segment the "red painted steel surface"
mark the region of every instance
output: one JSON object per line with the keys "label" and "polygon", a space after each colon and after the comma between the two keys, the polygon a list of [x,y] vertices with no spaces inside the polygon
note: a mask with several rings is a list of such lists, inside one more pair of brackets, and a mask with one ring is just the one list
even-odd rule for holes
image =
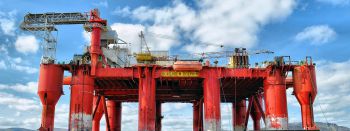
{"label": "red painted steel surface", "polygon": [[103,103],[101,101],[96,105],[97,99],[98,101],[98,96],[94,96],[93,101],[93,109],[95,109],[95,107],[98,106],[96,109],[95,114],[95,116],[93,118],[92,127],[92,131],[99,131],[100,129],[100,121],[104,113],[103,108]]}
{"label": "red painted steel surface", "polygon": [[162,121],[162,117],[163,119],[162,113],[162,109],[161,111],[162,105],[161,107],[161,102],[157,102],[156,105],[156,131],[161,131],[162,127],[162,123],[161,125]]}
{"label": "red painted steel surface", "polygon": [[190,61],[176,61],[173,66],[173,69],[176,71],[198,71],[202,69],[202,64],[200,62]]}
{"label": "red painted steel surface", "polygon": [[[107,104],[108,117],[110,125],[110,130],[113,131],[121,131],[121,125],[122,109],[121,102],[111,101],[113,100],[109,100],[108,99]],[[108,130],[107,128],[106,130]]]}
{"label": "red painted steel surface", "polygon": [[260,105],[262,105],[262,99],[261,95],[259,95],[257,96],[258,100],[259,101],[255,100],[254,101],[250,114],[253,121],[253,129],[256,130],[260,130],[261,126],[260,128],[260,121],[262,117],[262,114],[259,108]]}
{"label": "red painted steel surface", "polygon": [[156,90],[156,85],[154,77],[153,79],[154,70],[155,72],[155,67],[138,67],[139,77],[139,117],[138,130],[141,131],[153,131],[155,130],[156,120],[156,94],[155,96]]}
{"label": "red painted steel surface", "polygon": [[232,112],[233,118],[233,126],[235,131],[237,130],[238,131],[243,131],[245,128],[245,122],[247,109],[246,106],[246,100],[244,99],[239,101],[238,101],[235,103],[233,103],[233,108]]}
{"label": "red painted steel surface", "polygon": [[101,41],[100,42],[101,27],[92,27],[91,40],[90,52],[91,58],[91,75],[95,75],[96,73],[96,71],[99,65],[99,58],[102,53],[100,47],[101,49],[100,45]]}
{"label": "red painted steel surface", "polygon": [[71,83],[71,77],[70,76],[68,77],[64,77],[63,81],[63,85],[70,85]]}
{"label": "red painted steel surface", "polygon": [[203,131],[203,102],[201,100],[197,100],[193,102],[193,131]]}
{"label": "red painted steel surface", "polygon": [[220,97],[220,82],[218,78],[218,72],[219,71],[214,68],[210,69],[209,69],[205,71],[206,76],[204,79],[203,86],[204,106],[204,130],[216,131],[220,131],[221,129],[221,121],[220,102],[221,102]]}
{"label": "red painted steel surface", "polygon": [[274,130],[279,129],[285,130],[288,129],[288,118],[287,105],[286,92],[285,77],[280,68],[276,68],[271,66],[269,66],[267,72],[268,73],[265,80],[264,81],[264,89],[265,107],[266,121],[266,128]]}
{"label": "red painted steel surface", "polygon": [[89,71],[87,67],[85,66],[80,66],[73,74],[72,80],[70,105],[70,112],[69,129],[72,130],[91,130],[92,128],[92,117],[93,101],[94,79],[89,75]]}
{"label": "red painted steel surface", "polygon": [[316,96],[317,92],[317,88],[315,74],[315,69],[313,65],[307,66],[309,65],[302,65],[304,66],[295,67],[293,72],[294,86],[294,94],[298,101],[301,107],[302,121],[302,125],[305,130],[316,130],[318,129],[314,121],[313,110],[313,106],[312,106]]}
{"label": "red painted steel surface", "polygon": [[62,69],[59,65],[49,64],[41,64],[40,67],[40,72],[38,86],[38,94],[40,98],[43,107],[42,112],[41,125],[40,130],[43,131],[52,131],[54,128],[54,120],[55,106],[63,92],[62,86],[63,74],[63,67]]}

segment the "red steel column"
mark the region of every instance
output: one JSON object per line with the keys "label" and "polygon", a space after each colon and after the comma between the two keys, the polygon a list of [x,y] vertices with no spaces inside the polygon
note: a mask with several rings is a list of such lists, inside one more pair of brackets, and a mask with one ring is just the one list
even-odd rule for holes
{"label": "red steel column", "polygon": [[215,75],[218,74],[215,69],[210,70],[210,68],[206,73],[206,77],[204,80],[203,91],[204,89],[204,115],[205,113],[204,122],[204,130],[206,131],[210,130],[211,131],[221,131],[221,123],[220,104],[220,85],[218,77]]}
{"label": "red steel column", "polygon": [[71,91],[70,106],[70,111],[69,130],[92,130],[92,120],[93,100],[94,80],[89,74],[89,68],[85,66],[81,66],[77,68],[75,72],[73,72]]}
{"label": "red steel column", "polygon": [[195,101],[193,104],[193,131],[203,131],[203,105],[202,101]]}
{"label": "red steel column", "polygon": [[234,121],[233,119],[234,130],[237,131],[243,131],[245,128],[246,130],[245,125],[246,113],[247,109],[246,108],[246,100],[244,99],[240,100],[242,101],[237,101],[237,103],[233,103],[233,110],[232,110]]}
{"label": "red steel column", "polygon": [[99,58],[101,53],[102,53],[100,45],[101,41],[100,39],[101,33],[101,27],[102,25],[98,23],[93,23],[93,25],[91,35],[91,44],[90,48],[91,62],[91,74],[93,77],[96,73],[96,70],[99,65]]}
{"label": "red steel column", "polygon": [[55,107],[59,99],[63,92],[62,84],[63,80],[63,70],[59,65],[49,64],[41,64],[40,67],[40,71],[38,87],[38,95],[40,98],[43,107],[42,112],[41,125],[39,130],[42,131],[53,131],[54,127],[54,121]]}
{"label": "red steel column", "polygon": [[253,127],[255,128],[253,128],[255,131],[260,130],[260,122],[262,115],[262,114],[258,106],[260,106],[262,101],[261,98],[260,94],[257,98],[258,98],[258,101],[254,100],[254,102],[250,114],[253,121]]}
{"label": "red steel column", "polygon": [[313,103],[317,94],[317,89],[315,73],[315,69],[313,65],[302,65],[304,66],[299,66],[294,68],[293,74],[294,88],[294,94],[298,101],[301,107],[302,121],[302,125],[305,130],[319,130],[314,121],[313,110]]}
{"label": "red steel column", "polygon": [[193,103],[193,131],[199,131],[199,127],[200,129],[199,124],[200,115],[199,112],[200,114],[199,109],[199,103],[200,102],[196,101],[194,102]]}
{"label": "red steel column", "polygon": [[96,105],[96,101],[98,100],[98,96],[94,96],[93,101],[94,101],[93,104],[93,108],[94,110],[96,106],[98,106],[96,110],[95,115],[93,119],[92,127],[92,131],[99,131],[100,129],[100,121],[104,113],[103,108],[103,103],[101,102],[103,102],[101,99],[98,105]]}
{"label": "red steel column", "polygon": [[[121,131],[121,117],[122,109],[121,102],[111,101],[113,100],[109,100],[108,99],[107,104],[108,117],[110,125],[110,130],[113,131]],[[107,128],[106,130],[108,130]]]}
{"label": "red steel column", "polygon": [[162,123],[161,122],[163,117],[161,111],[161,102],[157,102],[156,105],[156,131],[161,131]]}
{"label": "red steel column", "polygon": [[265,119],[266,123],[266,128],[269,130],[287,130],[288,128],[288,116],[287,105],[286,92],[286,88],[284,74],[283,75],[281,69],[277,68],[273,68],[271,66],[267,68],[267,76],[265,80],[264,81],[264,87],[265,109],[266,115]]}
{"label": "red steel column", "polygon": [[154,68],[146,67],[140,67],[140,66],[136,68],[138,68],[139,76],[139,117],[138,130],[141,131],[155,131],[156,119],[156,98],[155,94],[156,92],[155,79],[153,78],[153,74]]}

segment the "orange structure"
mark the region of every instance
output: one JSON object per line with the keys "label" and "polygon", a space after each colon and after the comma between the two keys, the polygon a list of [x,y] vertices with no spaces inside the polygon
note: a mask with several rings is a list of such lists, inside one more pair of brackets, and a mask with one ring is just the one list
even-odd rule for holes
{"label": "orange structure", "polygon": [[[43,106],[41,126],[40,131],[52,131],[54,127],[54,114],[55,106],[62,93],[62,84],[71,85],[71,94],[69,118],[69,130],[98,131],[101,118],[104,113],[108,131],[121,131],[121,115],[123,102],[139,102],[138,131],[160,131],[162,118],[161,103],[176,102],[193,103],[193,131],[221,131],[221,120],[220,103],[225,102],[233,104],[233,125],[235,130],[246,130],[249,116],[254,120],[254,130],[260,130],[260,119],[264,121],[266,129],[277,130],[288,130],[288,116],[286,94],[286,89],[291,86],[301,106],[303,129],[308,130],[318,129],[314,122],[312,105],[317,93],[315,67],[313,63],[305,61],[301,64],[292,64],[288,61],[284,61],[283,57],[277,57],[265,67],[258,67],[250,68],[247,62],[247,56],[237,57],[234,68],[212,66],[208,63],[192,62],[178,60],[173,66],[164,66],[151,63],[136,64],[128,67],[112,67],[105,61],[106,57],[101,49],[107,45],[101,44],[101,33],[108,22],[100,18],[97,9],[90,12],[90,18],[86,24],[92,33],[91,44],[85,59],[74,60],[68,64],[43,63],[40,68],[39,87],[38,94]],[[69,71],[72,76],[63,78],[63,70]],[[293,78],[287,78],[287,72],[293,72]],[[243,63],[238,62],[245,59]]]}

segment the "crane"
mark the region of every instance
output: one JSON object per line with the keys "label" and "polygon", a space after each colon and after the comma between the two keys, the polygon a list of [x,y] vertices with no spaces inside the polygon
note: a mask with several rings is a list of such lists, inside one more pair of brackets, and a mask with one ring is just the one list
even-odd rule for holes
{"label": "crane", "polygon": [[32,32],[43,39],[42,45],[43,47],[43,55],[41,61],[41,63],[54,63],[54,62],[56,58],[56,51],[57,39],[53,34],[53,32],[58,31],[56,27],[56,25],[79,24],[83,24],[86,31],[92,31],[92,27],[95,26],[101,26],[104,30],[106,27],[107,22],[99,17],[99,13],[98,9],[94,9],[88,13],[82,13],[78,12],[68,13],[53,13],[55,12],[45,13],[35,14],[29,13],[24,16],[24,19],[20,26],[21,29],[23,30]]}

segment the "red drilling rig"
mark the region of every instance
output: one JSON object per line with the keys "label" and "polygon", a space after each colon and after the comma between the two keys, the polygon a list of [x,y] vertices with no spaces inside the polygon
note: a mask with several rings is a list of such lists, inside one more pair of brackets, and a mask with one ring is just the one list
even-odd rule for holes
{"label": "red drilling rig", "polygon": [[[119,43],[106,37],[109,31],[107,21],[101,18],[96,8],[88,13],[60,13],[26,14],[20,28],[42,34],[44,41],[44,54],[41,61],[38,94],[43,105],[41,126],[39,130],[44,131],[52,131],[54,127],[54,120],[55,106],[63,92],[63,85],[70,85],[71,89],[69,119],[69,130],[99,131],[100,119],[104,113],[108,131],[121,131],[121,122],[122,102],[138,102],[139,106],[138,131],[160,131],[162,117],[161,104],[167,102],[176,102],[193,103],[193,131],[221,131],[221,121],[220,102],[233,103],[233,125],[235,130],[247,130],[249,116],[251,116],[254,123],[254,130],[260,130],[260,119],[264,121],[266,129],[275,130],[288,130],[288,119],[286,89],[293,86],[295,96],[301,105],[302,127],[306,130],[317,130],[313,116],[313,103],[317,93],[315,66],[309,57],[300,63],[294,64],[289,60],[282,57],[277,57],[265,67],[249,67],[247,55],[232,55],[235,61],[231,61],[232,67],[221,67],[194,61],[185,61],[177,60],[173,66],[165,66],[153,63],[137,63],[133,65],[119,66],[108,54],[108,45]],[[63,24],[83,24],[85,29],[91,32],[91,43],[87,51],[82,55],[76,55],[70,63],[57,63],[55,59],[56,40],[50,33],[57,30],[54,26]],[[64,78],[63,71],[69,71],[72,76]],[[288,72],[293,72],[292,77],[288,77]]]}

